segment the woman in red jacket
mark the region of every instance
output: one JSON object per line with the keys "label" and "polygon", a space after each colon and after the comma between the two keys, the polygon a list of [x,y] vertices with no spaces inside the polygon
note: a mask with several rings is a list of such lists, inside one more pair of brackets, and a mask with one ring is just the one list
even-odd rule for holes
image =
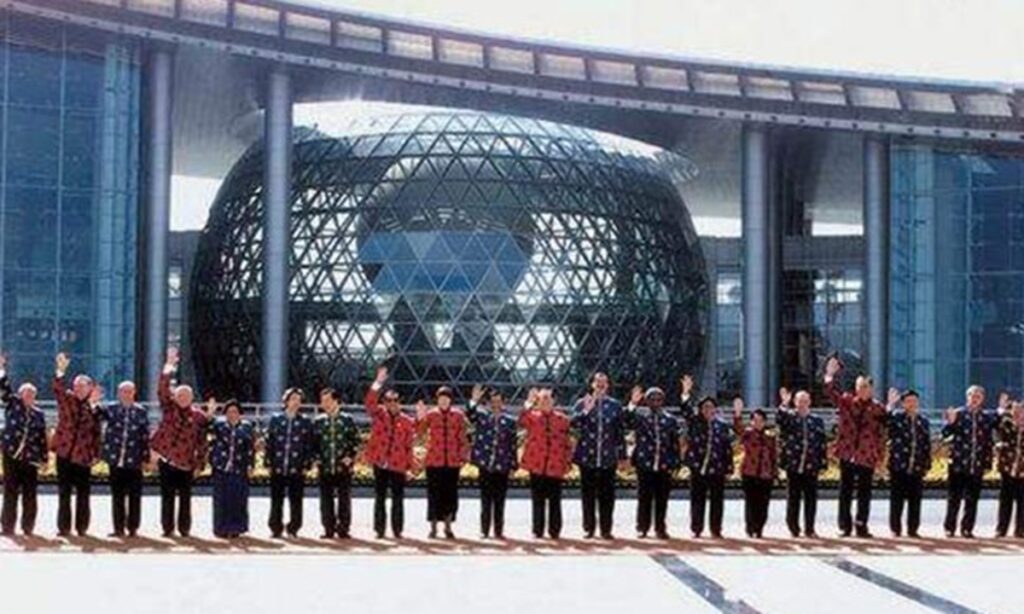
{"label": "woman in red jacket", "polygon": [[388,374],[386,367],[379,367],[373,384],[367,392],[364,402],[365,408],[371,419],[371,433],[365,455],[366,460],[374,469],[375,504],[374,511],[374,528],[378,539],[383,539],[387,522],[386,505],[387,493],[391,492],[391,526],[394,537],[401,539],[404,523],[404,488],[407,473],[413,468],[413,442],[415,434],[415,419],[402,413],[397,391],[388,388],[383,394],[383,404],[378,401]]}
{"label": "woman in red jacket", "polygon": [[753,409],[748,427],[743,420],[744,401],[738,397],[733,401],[734,417],[734,429],[743,446],[743,459],[741,469],[742,485],[745,497],[745,522],[746,534],[752,538],[761,538],[767,521],[772,487],[777,473],[777,439],[774,431],[766,428],[766,413],[761,409]]}
{"label": "woman in red jacket", "polygon": [[426,468],[427,488],[427,518],[430,523],[430,538],[434,540],[437,536],[437,522],[444,522],[444,534],[447,539],[455,539],[451,524],[456,518],[458,506],[458,478],[467,454],[467,421],[464,413],[452,406],[453,390],[447,386],[441,386],[436,393],[437,406],[428,410],[422,400],[417,405],[417,426],[419,433],[427,436]]}
{"label": "woman in red jacket", "polygon": [[525,430],[526,438],[520,466],[530,472],[533,534],[538,540],[544,536],[546,524],[548,535],[553,539],[559,539],[562,526],[561,496],[563,480],[570,467],[573,448],[569,434],[570,421],[566,414],[554,408],[553,392],[549,389],[531,389],[527,402],[519,418],[519,425]]}

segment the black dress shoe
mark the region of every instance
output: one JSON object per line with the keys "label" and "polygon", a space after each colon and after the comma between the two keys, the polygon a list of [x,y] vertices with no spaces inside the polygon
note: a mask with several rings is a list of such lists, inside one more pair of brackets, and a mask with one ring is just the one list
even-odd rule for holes
{"label": "black dress shoe", "polygon": [[850,537],[851,533],[851,529],[845,529],[840,531],[839,536],[842,538],[846,538]]}
{"label": "black dress shoe", "polygon": [[271,537],[273,539],[281,539],[284,537],[283,536],[282,532],[278,531],[274,532],[272,532]]}
{"label": "black dress shoe", "polygon": [[908,531],[907,535],[910,538],[916,539],[920,539],[920,534],[916,531]]}
{"label": "black dress shoe", "polygon": [[809,539],[819,539],[818,535],[815,531],[811,530],[813,531],[806,531],[805,533],[805,537]]}
{"label": "black dress shoe", "polygon": [[611,532],[601,533],[601,539],[608,541],[610,541],[614,540],[614,536]]}
{"label": "black dress shoe", "polygon": [[660,532],[656,532],[656,535],[657,539],[666,541],[671,539],[670,535],[665,531],[658,531]]}
{"label": "black dress shoe", "polygon": [[428,535],[429,539],[437,539],[437,532],[436,528],[431,528]]}
{"label": "black dress shoe", "polygon": [[504,537],[503,532],[495,532],[494,536],[496,540],[499,540],[504,541],[505,539],[505,535]]}
{"label": "black dress shoe", "polygon": [[584,534],[584,539],[594,539],[595,535],[593,531],[586,531]]}
{"label": "black dress shoe", "polygon": [[961,535],[963,538],[970,539],[974,539],[973,531],[961,531]]}
{"label": "black dress shoe", "polygon": [[351,539],[350,535],[347,531],[342,533],[338,533],[336,536],[337,539],[342,540],[347,540]]}
{"label": "black dress shoe", "polygon": [[385,533],[381,531],[377,531],[379,532],[375,532],[376,538],[379,539],[384,539],[385,537]]}
{"label": "black dress shoe", "polygon": [[856,537],[863,539],[872,539],[873,535],[868,529],[864,528],[865,529],[858,529],[856,532]]}
{"label": "black dress shoe", "polygon": [[714,539],[718,540],[723,539],[723,536],[721,532],[717,531],[712,531],[710,536]]}
{"label": "black dress shoe", "polygon": [[444,534],[445,534],[445,538],[449,540],[454,540],[456,537],[454,533],[451,529],[445,529]]}
{"label": "black dress shoe", "polygon": [[109,538],[115,538],[119,539],[124,538],[125,535],[124,532],[115,531],[110,533],[106,536]]}
{"label": "black dress shoe", "polygon": [[944,535],[948,538],[954,538],[955,536],[955,532],[951,530],[946,530]]}
{"label": "black dress shoe", "polygon": [[334,533],[324,533],[319,536],[321,540],[327,540],[334,539],[335,535]]}

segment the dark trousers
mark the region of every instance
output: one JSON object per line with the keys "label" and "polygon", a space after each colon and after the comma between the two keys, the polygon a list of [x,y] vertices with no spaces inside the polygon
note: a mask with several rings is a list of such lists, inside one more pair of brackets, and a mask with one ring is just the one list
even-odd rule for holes
{"label": "dark trousers", "polygon": [[1000,535],[1007,534],[1010,524],[1011,516],[1014,516],[1014,536],[1019,537],[1024,537],[1024,477],[1014,477],[1004,472],[1001,476],[1001,480],[999,496],[998,517],[996,532]]}
{"label": "dark trousers", "polygon": [[481,507],[480,521],[481,525],[481,534],[485,536],[489,535],[493,523],[494,535],[502,538],[504,529],[504,512],[509,480],[508,472],[494,472],[481,470],[479,476]]}
{"label": "dark trousers", "polygon": [[584,532],[588,535],[593,535],[598,525],[602,536],[610,536],[612,532],[615,501],[615,480],[616,472],[615,468],[597,468],[581,467],[580,471],[581,481],[581,495]]}
{"label": "dark trousers", "polygon": [[331,473],[321,472],[319,484],[320,506],[321,521],[325,535],[334,536],[349,537],[351,522],[351,489],[352,475],[350,470],[342,470]]}
{"label": "dark trousers", "polygon": [[21,498],[22,511],[21,518],[21,529],[26,535],[33,534],[37,512],[37,496],[38,468],[33,464],[17,460],[8,455],[4,455],[3,460],[4,475],[3,504],[0,514],[0,526],[5,534],[13,533],[17,518],[18,499]]}
{"label": "dark trousers", "polygon": [[746,533],[751,536],[761,537],[768,517],[773,480],[747,476],[743,476],[742,483],[745,498],[744,509]]}
{"label": "dark trousers", "polygon": [[788,529],[793,536],[799,536],[801,532],[799,524],[801,504],[803,505],[804,535],[816,535],[815,523],[818,494],[818,474],[787,473],[787,496],[786,519]]}
{"label": "dark trousers", "polygon": [[671,487],[671,473],[667,471],[655,471],[643,469],[637,469],[637,500],[636,529],[638,533],[646,535],[651,526],[653,516],[655,531],[657,535],[662,536],[667,534],[666,516]]}
{"label": "dark trousers", "polygon": [[248,508],[249,486],[247,472],[232,472],[220,471],[215,469],[213,473],[213,491],[212,502],[213,530],[215,537],[228,538],[244,534],[249,531],[249,512]]}
{"label": "dark trousers", "polygon": [[109,481],[112,499],[112,521],[114,533],[122,536],[126,531],[134,536],[140,526],[142,486],[143,475],[141,469],[123,468],[112,467],[110,471]]}
{"label": "dark trousers", "polygon": [[721,536],[724,505],[724,490],[725,478],[721,475],[701,475],[695,472],[691,476],[690,512],[691,530],[695,536],[699,536],[703,532],[705,520],[705,509],[709,506],[709,525],[712,536]]}
{"label": "dark trousers", "polygon": [[895,535],[901,535],[902,529],[902,519],[904,506],[907,510],[907,519],[906,526],[908,535],[917,535],[920,524],[920,514],[923,486],[922,476],[902,472],[892,472],[890,476],[890,514],[889,519],[891,532]]}
{"label": "dark trousers", "polygon": [[58,508],[57,525],[59,534],[66,535],[70,532],[72,524],[72,512],[71,501],[73,490],[75,495],[74,520],[74,526],[77,533],[82,536],[88,532],[90,521],[90,468],[58,457],[57,462],[58,497]]}
{"label": "dark trousers", "polygon": [[375,466],[374,471],[375,503],[374,508],[374,528],[377,536],[383,536],[387,522],[386,501],[389,491],[391,496],[391,528],[395,537],[401,537],[404,526],[404,488],[406,480],[405,472],[392,471]]}
{"label": "dark trousers", "polygon": [[[274,536],[280,536],[285,529],[292,536],[297,534],[303,525],[303,497],[305,476],[300,473],[291,475],[272,475],[270,479],[270,490],[271,502],[268,526]],[[287,496],[289,511],[289,519],[286,527],[283,521],[283,515],[284,501]]]}
{"label": "dark trousers", "polygon": [[546,528],[549,536],[554,539],[559,539],[562,528],[562,508],[561,504],[562,488],[563,479],[536,474],[530,474],[530,485],[532,509],[532,529],[535,537],[540,538],[544,536]]}
{"label": "dark trousers", "polygon": [[963,505],[963,514],[960,525],[961,532],[969,534],[973,532],[982,485],[982,476],[959,472],[950,471],[948,481],[947,510],[944,523],[944,527],[947,533],[955,533],[957,526],[957,520],[960,512],[961,502]]}
{"label": "dark trousers", "polygon": [[431,522],[446,521],[450,522],[455,520],[458,508],[458,480],[460,471],[459,467],[428,467],[426,471],[427,487],[427,520]]}
{"label": "dark trousers", "polygon": [[175,504],[177,499],[177,529],[182,536],[189,536],[192,521],[191,510],[191,495],[193,479],[192,471],[177,468],[161,460],[158,467],[161,498],[161,524],[164,535],[169,536],[175,532]]}
{"label": "dark trousers", "polygon": [[[838,505],[838,525],[841,532],[848,535],[855,527],[858,532],[867,531],[869,522],[873,483],[873,468],[860,465],[847,461],[842,461],[840,467],[840,475]],[[854,521],[851,512],[853,497],[857,497],[856,520]]]}

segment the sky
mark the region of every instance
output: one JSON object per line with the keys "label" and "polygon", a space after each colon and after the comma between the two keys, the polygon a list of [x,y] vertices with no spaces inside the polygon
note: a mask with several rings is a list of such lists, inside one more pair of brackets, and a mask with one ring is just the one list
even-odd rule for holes
{"label": "sky", "polygon": [[[508,36],[601,47],[633,52],[836,71],[849,71],[920,78],[1024,85],[1024,0],[496,0],[309,0],[308,3]],[[176,175],[172,183],[172,229],[201,228],[220,182]]]}

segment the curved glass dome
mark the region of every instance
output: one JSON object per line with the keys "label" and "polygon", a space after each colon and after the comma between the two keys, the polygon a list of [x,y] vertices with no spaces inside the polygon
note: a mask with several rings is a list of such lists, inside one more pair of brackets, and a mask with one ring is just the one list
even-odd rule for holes
{"label": "curved glass dome", "polygon": [[[406,396],[426,396],[439,384],[452,384],[462,395],[476,382],[490,385],[520,399],[531,384],[553,384],[563,399],[582,390],[591,371],[607,370],[620,394],[633,383],[672,384],[682,371],[698,372],[702,364],[708,291],[704,262],[693,226],[677,191],[653,155],[624,150],[617,140],[583,129],[524,118],[457,111],[431,111],[359,120],[336,136],[309,129],[295,131],[291,223],[289,382],[313,390],[331,384],[351,398],[362,392],[378,362],[390,365],[395,386]],[[190,334],[199,379],[206,390],[256,399],[260,380],[263,147],[254,144],[235,165],[218,194],[199,245],[190,295]]]}

